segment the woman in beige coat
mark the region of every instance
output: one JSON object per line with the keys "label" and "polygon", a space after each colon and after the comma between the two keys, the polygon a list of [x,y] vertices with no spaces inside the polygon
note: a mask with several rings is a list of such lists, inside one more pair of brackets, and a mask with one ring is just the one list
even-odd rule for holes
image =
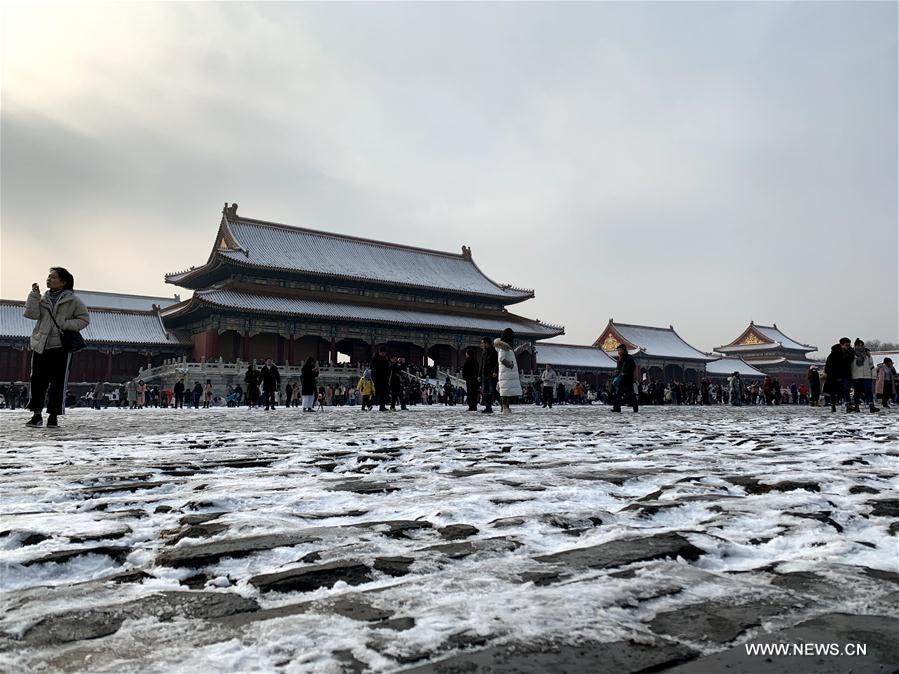
{"label": "woman in beige coat", "polygon": [[39,285],[35,282],[26,300],[24,317],[37,321],[29,341],[32,350],[31,397],[28,407],[34,414],[26,425],[32,427],[39,427],[43,424],[42,416],[45,400],[48,414],[47,427],[57,427],[57,415],[64,414],[64,399],[71,354],[62,346],[62,330],[82,331],[89,323],[89,315],[86,306],[73,292],[74,278],[64,267],[52,267],[49,272],[46,283],[48,291],[41,297]]}
{"label": "woman in beige coat", "polygon": [[882,399],[884,409],[889,409],[891,401],[895,395],[897,380],[897,374],[891,358],[887,357],[876,369],[875,391],[875,395]]}

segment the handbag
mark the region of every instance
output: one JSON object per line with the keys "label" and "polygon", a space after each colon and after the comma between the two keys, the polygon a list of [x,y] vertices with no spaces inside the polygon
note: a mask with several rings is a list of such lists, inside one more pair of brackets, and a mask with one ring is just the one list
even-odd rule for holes
{"label": "handbag", "polygon": [[66,352],[73,353],[86,348],[86,344],[79,331],[73,330],[62,330],[58,324],[52,312],[48,311],[52,321],[60,331],[62,347]]}

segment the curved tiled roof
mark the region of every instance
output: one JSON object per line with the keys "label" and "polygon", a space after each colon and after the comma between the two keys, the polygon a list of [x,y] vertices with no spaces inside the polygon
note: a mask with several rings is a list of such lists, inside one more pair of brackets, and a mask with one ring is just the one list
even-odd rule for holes
{"label": "curved tiled roof", "polygon": [[123,310],[152,311],[154,306],[165,307],[178,303],[181,299],[178,295],[167,297],[147,296],[93,291],[77,290],[77,295],[88,308],[99,308]]}
{"label": "curved tiled roof", "polygon": [[204,269],[211,269],[222,260],[241,266],[324,275],[339,278],[373,281],[395,285],[468,293],[513,301],[519,301],[533,297],[533,291],[500,285],[485,276],[471,258],[470,251],[456,254],[360,238],[246,218],[223,217],[216,247],[204,267],[166,276],[167,283],[187,284]]}
{"label": "curved tiled roof", "polygon": [[192,301],[163,310],[161,315],[166,318],[185,313],[198,304],[203,304],[215,307],[273,314],[281,316],[304,316],[329,320],[356,320],[365,322],[477,331],[489,334],[499,333],[508,326],[518,333],[539,338],[560,335],[561,329],[511,314],[506,318],[462,314],[328,301],[309,298],[250,293],[244,290],[225,288],[195,291]]}
{"label": "curved tiled roof", "polygon": [[[175,336],[165,330],[157,312],[111,311],[89,308],[90,323],[81,334],[89,346],[93,343],[165,345],[179,346],[181,344]],[[23,317],[24,302],[1,300],[0,305],[0,337],[28,339],[31,335],[36,321]]]}
{"label": "curved tiled roof", "polygon": [[722,358],[706,364],[706,373],[713,376],[729,376],[736,371],[743,377],[756,377],[763,378],[765,374],[748,363],[738,358]]}
{"label": "curved tiled roof", "polygon": [[799,343],[787,336],[775,326],[763,326],[754,324],[755,329],[773,341],[778,342],[785,348],[806,351],[813,351],[817,348],[811,346]]}
{"label": "curved tiled roof", "polygon": [[[761,351],[768,351],[779,348],[794,351],[801,351],[805,353],[816,351],[817,347],[800,343],[784,334],[776,325],[768,326],[758,325],[753,322],[738,337],[729,344],[714,349],[718,352],[739,354],[743,353],[750,354]],[[761,343],[739,343],[753,334],[765,342]]]}
{"label": "curved tiled roof", "polygon": [[613,370],[616,366],[616,361],[599,348],[590,346],[537,342],[536,347],[536,354],[537,364],[541,366],[547,363],[557,368],[584,369],[596,369]]}
{"label": "curved tiled roof", "polygon": [[610,320],[609,325],[616,332],[627,342],[638,348],[643,355],[651,357],[690,360],[712,361],[716,359],[696,349],[684,341],[671,326],[663,328],[618,323]]}

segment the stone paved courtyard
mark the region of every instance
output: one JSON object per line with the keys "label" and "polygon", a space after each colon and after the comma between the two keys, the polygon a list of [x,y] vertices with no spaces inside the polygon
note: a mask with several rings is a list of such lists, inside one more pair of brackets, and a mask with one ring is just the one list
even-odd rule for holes
{"label": "stone paved courtyard", "polygon": [[[57,431],[24,429],[25,413],[2,411],[0,556],[2,587],[0,670],[14,672],[547,672],[885,672],[899,669],[899,496],[899,413],[848,415],[807,408],[647,408],[638,415],[612,415],[605,407],[517,408],[510,417],[469,414],[462,408],[418,408],[402,414],[363,413],[356,407],[305,415],[295,410],[72,410]],[[866,655],[747,656],[745,643],[865,644]]]}

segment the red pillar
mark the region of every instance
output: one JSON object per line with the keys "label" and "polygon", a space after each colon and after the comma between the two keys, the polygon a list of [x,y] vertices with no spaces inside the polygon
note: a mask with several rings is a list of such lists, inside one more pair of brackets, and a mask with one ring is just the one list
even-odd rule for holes
{"label": "red pillar", "polygon": [[294,351],[294,346],[295,342],[293,334],[290,334],[288,340],[288,356],[287,365],[293,365],[295,356]]}
{"label": "red pillar", "polygon": [[109,382],[112,378],[112,351],[108,351],[107,354],[106,372],[105,381]]}
{"label": "red pillar", "polygon": [[20,379],[22,381],[27,381],[30,379],[29,364],[29,348],[23,348],[21,356]]}
{"label": "red pillar", "polygon": [[207,332],[207,360],[217,360],[221,354],[219,348],[219,335],[218,330],[214,328],[210,328]]}
{"label": "red pillar", "polygon": [[241,334],[241,346],[242,360],[246,361],[250,360],[250,334],[246,331]]}
{"label": "red pillar", "polygon": [[336,338],[332,336],[330,346],[330,364],[337,364],[337,353]]}

